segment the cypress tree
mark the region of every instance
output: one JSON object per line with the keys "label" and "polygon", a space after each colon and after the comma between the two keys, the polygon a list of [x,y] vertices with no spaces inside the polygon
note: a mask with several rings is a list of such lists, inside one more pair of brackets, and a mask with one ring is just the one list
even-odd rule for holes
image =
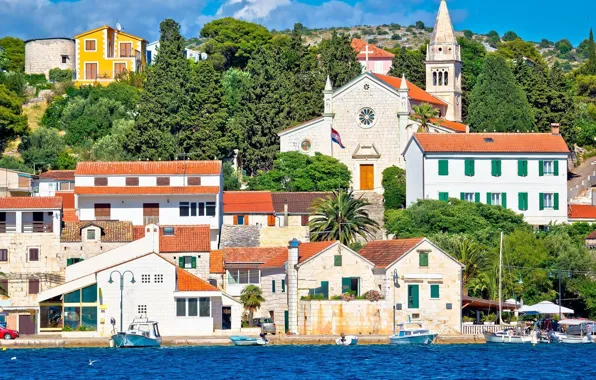
{"label": "cypress tree", "polygon": [[594,39],[593,31],[591,28],[590,32],[589,41],[588,52],[587,73],[590,75],[596,75],[596,47]]}
{"label": "cypress tree", "polygon": [[483,69],[470,95],[469,114],[468,122],[473,130],[479,132],[483,131],[512,132],[519,131],[523,132],[530,131],[533,127],[533,114],[525,94],[521,88],[517,85],[515,77],[504,58],[494,55],[488,55],[485,60]]}
{"label": "cypress tree", "polygon": [[420,88],[425,89],[426,81],[426,67],[424,62],[425,58],[425,54],[420,50],[408,50],[404,45],[395,54],[389,74],[396,77],[401,77],[404,73],[407,80]]}
{"label": "cypress tree", "polygon": [[357,54],[351,46],[351,38],[349,34],[339,34],[334,31],[330,39],[322,41],[319,48],[320,56],[320,61],[323,66],[324,75],[329,75],[334,88],[338,88],[344,85],[362,73],[362,66],[357,60]]}

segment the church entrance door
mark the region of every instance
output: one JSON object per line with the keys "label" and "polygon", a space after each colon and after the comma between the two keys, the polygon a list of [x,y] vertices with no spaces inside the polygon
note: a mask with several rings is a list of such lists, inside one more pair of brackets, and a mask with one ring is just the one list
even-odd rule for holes
{"label": "church entrance door", "polygon": [[374,190],[374,165],[366,165],[362,164],[364,165],[360,165],[360,190]]}

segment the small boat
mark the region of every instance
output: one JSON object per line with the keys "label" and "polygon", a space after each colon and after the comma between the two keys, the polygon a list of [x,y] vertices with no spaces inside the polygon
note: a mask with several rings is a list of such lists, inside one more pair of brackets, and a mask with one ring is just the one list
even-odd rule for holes
{"label": "small boat", "polygon": [[162,340],[159,331],[158,322],[148,320],[147,318],[135,318],[126,331],[117,333],[111,337],[115,347],[122,348],[158,347],[160,347]]}
{"label": "small boat", "polygon": [[566,337],[561,339],[561,343],[570,344],[586,344],[593,343],[593,340],[591,336],[583,335],[585,336],[573,336],[569,335]]}
{"label": "small boat", "polygon": [[342,337],[336,339],[336,345],[345,346],[352,346],[357,345],[358,341],[358,336],[349,335],[348,336],[344,336],[342,341]]}
{"label": "small boat", "polygon": [[427,329],[425,329],[421,323],[407,322],[409,323],[402,323],[398,324],[399,330],[397,334],[390,336],[390,344],[432,344],[434,340],[438,334],[432,333]]}
{"label": "small boat", "polygon": [[499,343],[516,344],[533,343],[537,343],[538,339],[534,336],[528,335],[522,335],[518,333],[515,329],[506,329],[501,331],[495,332],[484,332],[483,334],[487,343]]}
{"label": "small boat", "polygon": [[230,339],[236,347],[237,346],[261,346],[269,344],[269,341],[266,340],[262,338],[258,338],[241,336],[231,336]]}

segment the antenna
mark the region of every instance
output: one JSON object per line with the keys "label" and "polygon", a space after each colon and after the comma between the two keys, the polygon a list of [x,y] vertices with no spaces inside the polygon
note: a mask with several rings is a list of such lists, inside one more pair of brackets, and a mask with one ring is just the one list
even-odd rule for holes
{"label": "antenna", "polygon": [[118,31],[122,31],[122,26],[118,21],[116,24],[116,28]]}

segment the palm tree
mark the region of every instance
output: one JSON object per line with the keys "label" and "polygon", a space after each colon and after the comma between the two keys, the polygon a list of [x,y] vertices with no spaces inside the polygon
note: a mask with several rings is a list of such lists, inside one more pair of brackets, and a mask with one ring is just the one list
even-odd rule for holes
{"label": "palm tree", "polygon": [[253,314],[256,310],[260,308],[262,302],[266,301],[262,296],[262,290],[257,286],[253,285],[249,285],[244,288],[241,294],[240,299],[243,304],[245,309],[249,312],[249,321],[252,320]]}
{"label": "palm tree", "polygon": [[[0,286],[0,296],[8,296],[8,289],[4,289],[4,286],[3,288],[1,284]],[[0,278],[4,278],[5,279],[7,278],[5,274],[2,272],[0,272]]]}
{"label": "palm tree", "polygon": [[428,125],[431,119],[439,117],[439,111],[428,103],[423,103],[417,106],[413,106],[414,115],[420,119],[420,128],[422,132],[428,133],[429,131]]}
{"label": "palm tree", "polygon": [[313,241],[331,241],[338,240],[345,245],[350,245],[356,242],[358,235],[366,240],[373,237],[374,232],[378,230],[379,224],[370,217],[366,207],[371,204],[361,197],[355,198],[352,191],[341,191],[334,191],[332,195],[324,199],[318,199],[313,205],[313,217],[309,223],[311,239]]}

